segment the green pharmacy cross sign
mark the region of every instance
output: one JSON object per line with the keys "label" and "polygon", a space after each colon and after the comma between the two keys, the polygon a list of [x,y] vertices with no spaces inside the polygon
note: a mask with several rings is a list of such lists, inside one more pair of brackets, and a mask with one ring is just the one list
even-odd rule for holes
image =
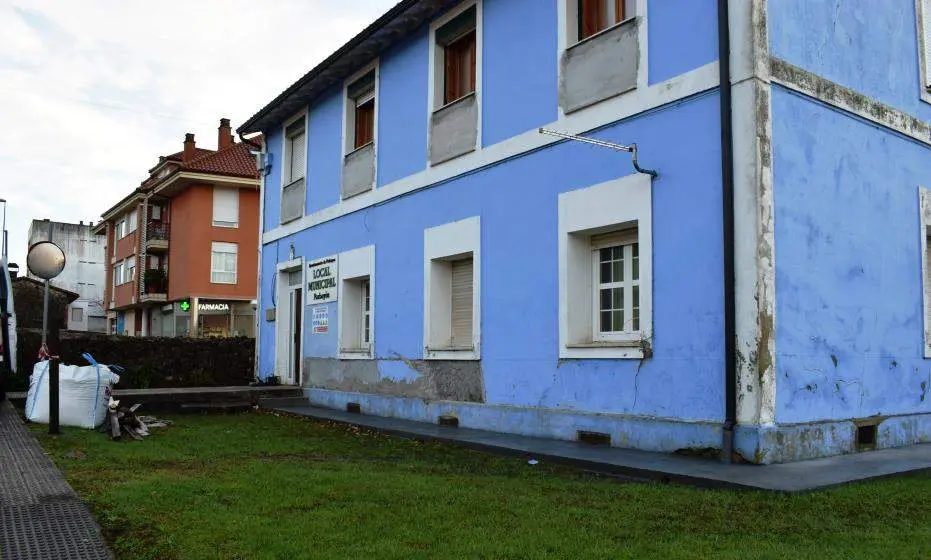
{"label": "green pharmacy cross sign", "polygon": [[180,308],[182,312],[186,312],[190,311],[191,307],[191,305],[190,300],[186,299],[187,300],[182,300],[179,305]]}

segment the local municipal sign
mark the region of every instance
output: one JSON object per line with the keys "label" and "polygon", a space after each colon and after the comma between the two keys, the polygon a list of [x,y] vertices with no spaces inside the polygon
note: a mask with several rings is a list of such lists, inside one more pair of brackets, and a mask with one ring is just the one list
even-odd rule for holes
{"label": "local municipal sign", "polygon": [[308,263],[308,299],[307,304],[311,305],[332,302],[337,300],[338,296],[338,262],[337,257],[333,256]]}

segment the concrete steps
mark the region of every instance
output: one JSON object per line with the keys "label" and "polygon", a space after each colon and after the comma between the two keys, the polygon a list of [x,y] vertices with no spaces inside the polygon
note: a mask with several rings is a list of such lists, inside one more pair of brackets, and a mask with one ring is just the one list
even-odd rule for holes
{"label": "concrete steps", "polygon": [[309,406],[309,401],[299,389],[298,391],[299,395],[293,396],[287,396],[263,398],[260,399],[258,404],[261,408],[270,409],[285,407],[292,407]]}
{"label": "concrete steps", "polygon": [[[158,388],[144,389],[114,389],[113,398],[120,401],[121,407],[141,403],[140,414],[147,414],[157,412],[177,412],[239,410],[247,409],[260,404],[263,399],[299,399],[299,401],[286,401],[293,404],[306,405],[307,401],[299,387],[291,386],[231,386],[225,387]],[[26,393],[12,393],[7,396],[11,403],[21,409],[25,406]]]}

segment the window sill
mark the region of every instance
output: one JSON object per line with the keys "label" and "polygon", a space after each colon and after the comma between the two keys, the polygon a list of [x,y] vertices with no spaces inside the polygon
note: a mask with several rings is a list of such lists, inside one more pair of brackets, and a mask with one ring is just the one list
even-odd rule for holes
{"label": "window sill", "polygon": [[468,99],[477,95],[477,91],[473,91],[445,104],[434,109],[433,113],[435,114],[441,112],[446,109],[462,102]]}
{"label": "window sill", "polygon": [[607,341],[605,342],[579,343],[567,344],[560,347],[559,359],[634,359],[639,360],[644,358],[644,350],[639,341]]}
{"label": "window sill", "polygon": [[476,361],[481,359],[479,350],[471,346],[466,347],[451,347],[425,348],[424,357],[425,360],[449,360]]}
{"label": "window sill", "polygon": [[214,227],[232,229],[237,229],[240,225],[237,223],[216,222],[212,222],[212,226]]}
{"label": "window sill", "polygon": [[340,349],[338,355],[338,359],[343,360],[370,360],[374,358],[370,349],[365,349],[359,348],[357,349]]}
{"label": "window sill", "polygon": [[346,159],[357,153],[370,147],[374,147],[375,142],[374,140],[362,145],[349,151],[344,155],[344,159]]}
{"label": "window sill", "polygon": [[222,285],[235,285],[239,282],[236,281],[228,282],[219,282],[211,280],[209,284]]}
{"label": "window sill", "polygon": [[631,23],[637,21],[637,16],[633,16],[617,23],[583,39],[567,47],[565,51],[569,51],[576,47],[595,40],[604,35],[609,33],[613,30]]}
{"label": "window sill", "polygon": [[281,218],[280,221],[280,225],[283,225],[300,220],[305,217],[303,214],[301,215],[290,218],[284,219],[286,218]]}

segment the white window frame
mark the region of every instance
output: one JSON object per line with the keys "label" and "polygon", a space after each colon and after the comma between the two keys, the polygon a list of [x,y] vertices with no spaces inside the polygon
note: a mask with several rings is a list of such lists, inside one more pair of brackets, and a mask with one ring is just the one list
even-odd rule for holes
{"label": "white window frame", "polygon": [[[637,89],[622,95],[630,94],[634,91],[644,91],[649,88],[648,0],[625,0],[629,9],[632,2],[634,5],[634,15],[628,16],[625,20],[589,37],[582,41],[578,41],[578,0],[557,0],[557,35],[558,47],[556,51],[556,65],[559,83],[563,81],[562,68],[562,59],[566,51],[580,44],[593,39],[633,18],[637,18],[639,55],[637,83]],[[606,99],[588,107],[572,111],[573,115],[599,111],[597,107],[610,100]],[[560,103],[558,110],[558,121],[564,120],[567,116]]]}
{"label": "white window frame", "polygon": [[[652,241],[651,177],[641,174],[636,174],[585,188],[565,192],[559,195],[558,253],[559,283],[559,358],[564,359],[643,359],[652,344]],[[594,274],[592,237],[616,231],[623,231],[636,226],[639,254],[640,332],[616,333],[609,337],[598,336],[595,312],[597,287]]]}
{"label": "white window frame", "polygon": [[[579,8],[580,0],[563,0],[563,4],[565,8],[565,20],[566,48],[570,48],[575,45],[584,42],[610,30],[622,24],[623,22],[636,17],[639,12],[638,0],[625,0],[625,9],[627,13],[627,17],[620,22],[613,24],[595,33],[584,39],[579,39]],[[600,0],[608,3],[608,17],[610,21],[614,12],[614,0]],[[634,14],[630,16],[630,10],[634,10]]]}
{"label": "white window frame", "polygon": [[[291,223],[301,219],[306,215],[306,209],[308,194],[308,187],[307,174],[309,155],[309,112],[305,110],[282,123],[281,160],[279,198],[279,206],[278,211],[280,223]],[[302,177],[290,180],[286,180],[286,172],[291,168],[291,150],[287,130],[290,125],[303,119],[304,129],[304,167]],[[301,215],[282,222],[285,188],[302,179],[304,183],[304,199],[301,205]]]}
{"label": "white window frame", "polygon": [[[305,179],[305,185],[307,173],[309,148],[308,135],[308,115],[307,111],[302,111],[301,113],[287,120],[282,126],[282,148],[281,185],[282,189],[287,186],[301,179]],[[304,131],[304,164],[301,176],[296,178],[287,175],[287,171],[291,169],[292,155],[291,143],[287,134],[287,129],[293,124],[303,119]]]}
{"label": "white window frame", "polygon": [[127,234],[135,232],[138,228],[138,208],[134,208],[127,213],[126,221],[127,219],[128,229]]}
{"label": "white window frame", "polygon": [[[640,290],[640,281],[632,279],[632,254],[631,245],[638,242],[636,229],[631,228],[610,234],[610,239],[606,239],[596,242],[592,242],[591,250],[593,287],[592,292],[592,332],[593,342],[630,341],[639,341],[641,333],[639,329],[606,332],[601,330],[600,319],[601,306],[600,297],[600,290],[606,287],[619,287],[624,288],[624,315],[632,314],[633,304],[632,288],[636,286]],[[602,283],[600,277],[600,249],[622,246],[623,254],[624,281],[609,283]]]}
{"label": "white window frame", "polygon": [[[213,227],[232,228],[238,228],[240,215],[240,190],[236,188],[218,187],[214,186],[213,191],[212,222]],[[235,200],[235,221],[225,220],[218,220],[217,212],[218,206],[218,194],[221,198],[224,193],[233,193]],[[221,218],[226,216],[220,216]]]}
{"label": "white window frame", "polygon": [[927,103],[931,103],[931,0],[915,0],[917,32],[917,46],[920,82],[920,96],[921,100]]}
{"label": "white window frame", "polygon": [[919,186],[920,231],[919,246],[921,250],[920,260],[921,264],[923,313],[923,358],[931,358],[931,273],[928,268],[931,263],[929,263],[929,236],[931,236],[931,189]]}
{"label": "white window frame", "polygon": [[121,216],[119,220],[116,224],[115,231],[115,239],[118,240],[122,239],[128,234],[126,226],[126,216]]}
{"label": "white window frame", "polygon": [[[481,360],[481,226],[480,217],[476,216],[424,230],[424,359],[439,360]],[[451,262],[469,256],[473,259],[473,290],[472,343],[470,348],[453,348],[449,346],[451,323]]]}
{"label": "white window frame", "polygon": [[[211,246],[210,284],[236,285],[238,282],[238,243],[212,241]],[[214,254],[235,254],[233,276],[233,281],[215,281],[214,277],[214,273],[229,274],[229,271],[222,270],[218,270],[214,261]],[[232,251],[221,249],[228,249],[232,247]]]}
{"label": "white window frame", "polygon": [[[346,360],[359,359],[372,359],[375,354],[375,310],[376,306],[375,291],[375,245],[363,247],[340,253],[338,258],[339,296],[337,300],[338,334],[338,358]],[[370,293],[369,318],[369,340],[367,344],[363,343],[364,325],[362,320],[364,316],[362,283],[368,281]]]}
{"label": "white window frame", "polygon": [[123,262],[121,261],[114,264],[112,268],[113,270],[112,274],[113,278],[113,286],[115,287],[121,285],[123,282]]}
{"label": "white window frame", "polygon": [[124,267],[123,265],[124,274],[123,283],[128,283],[133,281],[135,276],[136,262],[136,258],[132,256],[128,257],[124,260]]}
{"label": "white window frame", "polygon": [[[344,82],[343,89],[344,118],[342,123],[343,153],[345,157],[372,144],[376,152],[376,166],[377,161],[378,127],[380,103],[379,94],[379,59],[376,59],[352,75]],[[355,110],[358,104],[358,100],[350,98],[349,93],[350,87],[370,72],[374,72],[374,87],[371,98],[375,100],[375,107],[373,125],[373,141],[358,148],[354,148],[355,130]]]}
{"label": "white window frame", "polygon": [[[430,145],[430,124],[433,114],[448,105],[442,103],[445,89],[445,68],[443,52],[444,48],[436,43],[436,31],[473,6],[476,6],[476,77],[475,92],[469,95],[475,95],[477,107],[477,130],[475,151],[480,150],[482,146],[482,99],[483,67],[483,5],[482,0],[465,0],[431,23],[429,29],[428,93],[427,134],[427,146]],[[468,95],[449,104],[451,105],[465,99]],[[427,168],[431,167],[428,154]]]}

